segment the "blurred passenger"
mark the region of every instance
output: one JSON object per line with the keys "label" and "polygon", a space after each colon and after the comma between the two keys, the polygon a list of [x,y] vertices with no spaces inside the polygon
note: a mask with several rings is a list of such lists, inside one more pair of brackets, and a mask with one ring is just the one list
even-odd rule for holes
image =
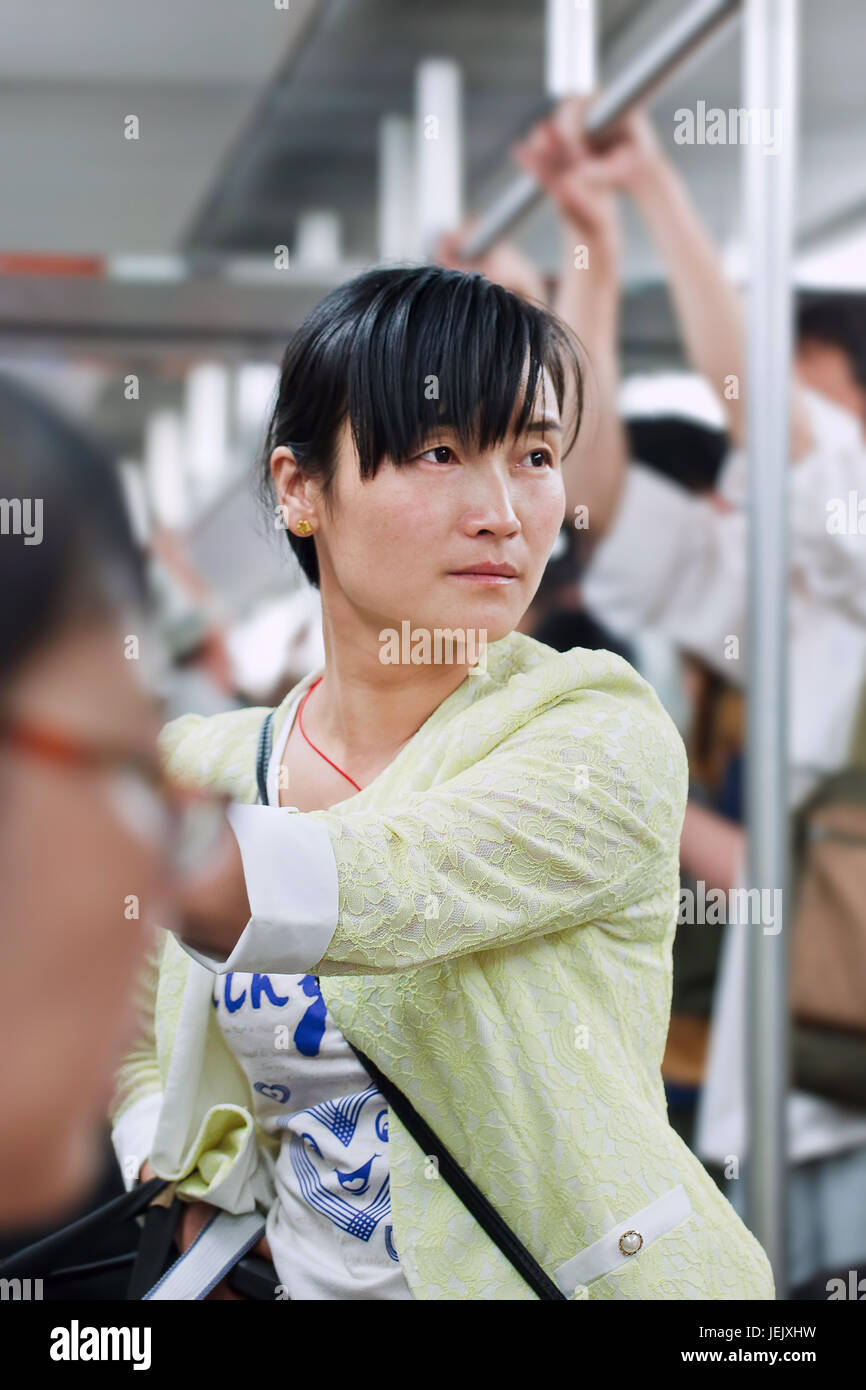
{"label": "blurred passenger", "polygon": [[838,406],[859,421],[862,435],[866,440],[866,296],[846,293],[810,298],[800,307],[797,319],[797,343],[796,364],[798,378],[802,383]]}
{"label": "blurred passenger", "polygon": [[558,651],[565,652],[579,646],[590,650],[610,650],[634,665],[634,654],[630,644],[617,638],[592,616],[583,604],[579,586],[580,568],[572,550],[572,538],[568,528],[563,528],[560,532],[536,594],[516,629],[529,635]]}
{"label": "blurred passenger", "polygon": [[618,406],[627,431],[629,458],[655,470],[693,494],[715,499],[721,472],[731,446],[723,412],[711,387],[696,372],[672,371],[632,373],[626,377],[618,394]]}
{"label": "blurred passenger", "polygon": [[[0,936],[0,1035],[5,1063],[0,1074],[0,1227],[4,1238],[44,1222],[60,1221],[86,1196],[99,1175],[100,1139],[117,1059],[129,1042],[133,978],[146,943],[145,910],[160,901],[164,885],[166,819],[157,789],[162,784],[156,752],[157,713],[142,674],[148,655],[145,579],[111,463],[92,441],[19,386],[3,379],[0,383],[0,457],[4,526],[0,541],[0,672],[0,881],[3,885],[3,930]],[[40,520],[28,533],[26,517]]]}
{"label": "blurred passenger", "polygon": [[[590,560],[582,585],[591,609],[623,637],[652,626],[738,686],[746,681],[746,555],[743,346],[743,316],[739,296],[725,278],[718,255],[672,165],[663,154],[646,118],[635,114],[623,124],[618,141],[601,153],[590,149],[580,129],[582,103],[567,103],[553,120],[544,122],[516,153],[554,198],[572,234],[579,229],[589,249],[588,269],[574,270],[557,298],[564,316],[577,332],[586,323],[605,340],[593,350],[617,372],[609,297],[617,292],[614,223],[609,201],[620,188],[631,193],[657,242],[669,274],[673,300],[691,364],[717,392],[735,449],[725,461],[712,496],[697,496],[629,457],[624,435],[614,418],[601,431],[607,446],[565,461],[571,500],[602,495],[605,505],[590,507],[585,543]],[[824,354],[819,371],[834,400],[807,385],[793,391],[791,501],[791,799],[799,804],[820,776],[843,766],[848,756],[866,673],[866,547],[848,525],[827,526],[836,502],[848,504],[850,490],[866,496],[866,451],[860,441],[861,420],[838,402],[860,400],[852,384],[864,374],[855,352],[856,335],[847,321],[838,334],[846,356]],[[808,313],[803,320],[803,353],[816,373],[816,333],[828,334],[829,315],[810,330]],[[606,307],[593,316],[585,305]],[[831,689],[824,675],[835,671]]]}
{"label": "blurred passenger", "polygon": [[[585,621],[597,622],[601,616],[623,651],[633,639],[642,639],[653,615],[642,611],[632,620],[644,597],[639,588],[644,547],[639,537],[630,536],[630,551],[612,580],[626,596],[617,605],[606,592],[599,596],[593,552],[600,538],[613,526],[621,493],[627,490],[635,468],[644,468],[651,485],[657,481],[664,498],[669,491],[697,501],[699,493],[711,494],[724,453],[725,437],[708,430],[694,438],[697,429],[676,418],[658,418],[656,401],[648,419],[646,401],[628,436],[619,415],[618,339],[622,238],[616,191],[603,180],[592,176],[592,161],[580,138],[580,105],[561,108],[556,121],[542,122],[514,154],[551,194],[560,216],[561,268],[553,303],[587,350],[585,401],[586,424],[571,456],[564,463],[568,515],[581,568],[571,577],[573,602],[577,602],[577,579],[587,579],[588,587],[581,590],[580,608]],[[672,1121],[687,1143],[691,1140],[696,1096],[705,1063],[712,987],[719,947],[719,933],[704,933],[699,942],[679,930],[674,941],[674,995],[663,1069]],[[494,280],[503,269],[514,275],[524,258],[497,246],[474,266]],[[686,638],[698,633],[716,643],[717,632],[704,633],[706,615],[701,612],[699,592],[682,601]],[[648,464],[628,466],[631,450],[647,447]],[[438,248],[454,262],[459,241],[455,237]],[[714,496],[706,505],[713,515],[718,504]],[[530,277],[524,268],[519,275],[525,283]]]}

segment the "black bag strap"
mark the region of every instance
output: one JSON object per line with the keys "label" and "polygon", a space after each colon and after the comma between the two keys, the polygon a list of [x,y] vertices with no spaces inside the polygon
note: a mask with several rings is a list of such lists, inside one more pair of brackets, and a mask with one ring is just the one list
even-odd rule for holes
{"label": "black bag strap", "polygon": [[260,802],[264,805],[268,805],[267,778],[267,771],[272,749],[273,731],[273,722],[276,711],[272,709],[263,721],[259,735],[256,759],[256,780]]}
{"label": "black bag strap", "polygon": [[518,1272],[542,1300],[563,1300],[567,1297],[550,1278],[470,1177],[465,1172],[404,1094],[358,1049],[347,1039],[350,1047],[400,1120],[426,1156],[435,1158],[439,1173]]}
{"label": "black bag strap", "polygon": [[88,1240],[94,1232],[139,1215],[167,1185],[167,1180],[155,1177],[113,1199],[50,1235],[0,1261],[0,1277],[45,1277],[65,1259],[70,1259],[77,1247],[86,1250]]}
{"label": "black bag strap", "polygon": [[[504,1255],[541,1300],[565,1300],[566,1296],[550,1278],[485,1196],[436,1136],[405,1095],[358,1049],[346,1038],[358,1060],[425,1155],[435,1158],[440,1174]],[[258,741],[256,779],[262,804],[268,805],[267,768],[271,749],[273,716],[276,711],[271,711],[263,722]]]}
{"label": "black bag strap", "polygon": [[161,1279],[182,1211],[182,1202],[176,1195],[173,1184],[154,1199],[147,1208],[126,1296],[127,1300],[143,1300],[146,1293]]}

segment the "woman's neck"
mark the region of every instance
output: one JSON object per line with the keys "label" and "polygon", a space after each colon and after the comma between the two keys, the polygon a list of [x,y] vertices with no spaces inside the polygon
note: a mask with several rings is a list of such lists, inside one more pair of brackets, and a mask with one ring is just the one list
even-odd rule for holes
{"label": "woman's neck", "polygon": [[384,752],[396,752],[416,733],[440,704],[464,681],[470,669],[467,663],[413,665],[406,663],[386,664],[379,660],[380,642],[342,640],[323,611],[323,633],[325,649],[324,675],[304,710],[304,727],[312,741],[324,750],[339,766],[363,768],[367,761],[374,761]]}

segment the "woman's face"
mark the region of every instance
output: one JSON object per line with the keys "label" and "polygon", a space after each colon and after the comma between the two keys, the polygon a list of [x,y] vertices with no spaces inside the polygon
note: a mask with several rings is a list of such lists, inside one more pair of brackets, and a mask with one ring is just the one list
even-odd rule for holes
{"label": "woman's face", "polygon": [[[112,1092],[112,1074],[135,1032],[131,990],[147,939],[146,916],[159,911],[165,882],[163,848],[135,828],[135,787],[105,768],[67,765],[32,754],[7,742],[0,744],[0,880],[3,884],[4,922],[0,948],[0,1015],[4,1052],[0,1089],[3,1135],[0,1141],[0,1226],[7,1229],[62,1217],[70,1205],[83,1198],[98,1175],[96,1141]],[[152,702],[137,674],[138,661],[125,659],[124,633],[108,625],[53,640],[28,662],[5,703],[10,717],[63,733],[89,745],[118,747],[154,758],[158,725]]]}
{"label": "woman's face", "polygon": [[[399,630],[407,619],[412,631],[444,629],[481,633],[481,642],[494,642],[514,629],[534,596],[564,516],[565,498],[561,467],[562,427],[551,382],[546,376],[525,432],[485,451],[462,447],[451,429],[437,429],[412,461],[398,466],[384,459],[374,479],[362,481],[349,427],[343,427],[330,511],[316,504],[316,533],[323,603],[331,615],[349,609],[377,641],[381,629]],[[507,566],[507,575],[478,574],[477,566]]]}

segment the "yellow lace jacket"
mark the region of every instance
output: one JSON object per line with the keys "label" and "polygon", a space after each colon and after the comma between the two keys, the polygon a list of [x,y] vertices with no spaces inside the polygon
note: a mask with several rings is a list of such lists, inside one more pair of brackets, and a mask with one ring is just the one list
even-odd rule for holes
{"label": "yellow lace jacket", "polygon": [[[488,648],[486,674],[467,676],[372,784],[343,803],[308,815],[328,830],[339,874],[339,919],[327,952],[313,968],[333,1020],[402,1090],[565,1293],[587,1299],[773,1299],[774,1285],[767,1256],[707,1172],[669,1125],[660,1067],[669,1023],[672,947],[678,899],[678,844],[688,788],[683,742],[651,687],[622,658],[581,648],[562,655],[516,632]],[[118,1132],[135,1112],[151,1114],[149,1158],[158,1174],[180,1180],[179,1192],[235,1212],[273,1202],[273,1150],[254,1124],[249,1086],[212,1016],[212,974],[165,932],[142,978],[142,1038],[119,1069],[111,1114]],[[533,1299],[535,1295],[472,1218],[392,1113],[389,1139],[393,1239],[412,1293],[422,1299]],[[161,739],[168,771],[246,802],[256,802],[255,752],[264,709],[251,709],[212,717],[185,716],[167,725]],[[277,738],[290,695],[274,718]]]}

